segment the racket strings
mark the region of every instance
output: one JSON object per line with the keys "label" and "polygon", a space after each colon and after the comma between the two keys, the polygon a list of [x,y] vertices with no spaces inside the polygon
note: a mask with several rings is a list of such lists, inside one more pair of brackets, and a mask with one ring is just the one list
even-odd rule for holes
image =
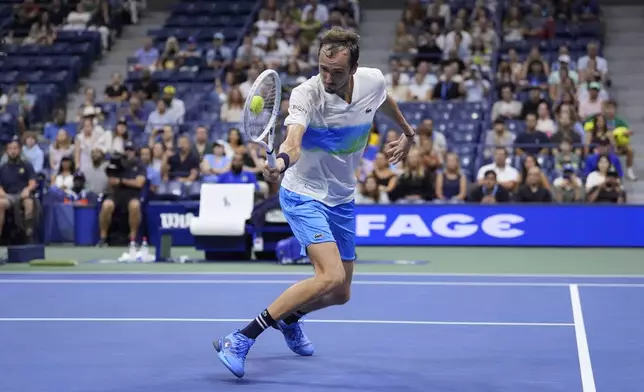
{"label": "racket strings", "polygon": [[263,109],[259,113],[255,114],[247,107],[244,113],[244,124],[245,132],[255,141],[263,141],[264,143],[268,143],[268,135],[263,135],[272,116],[275,106],[277,92],[277,85],[274,77],[266,77],[256,89],[250,91],[248,95],[254,96],[258,96],[262,98],[264,103]]}

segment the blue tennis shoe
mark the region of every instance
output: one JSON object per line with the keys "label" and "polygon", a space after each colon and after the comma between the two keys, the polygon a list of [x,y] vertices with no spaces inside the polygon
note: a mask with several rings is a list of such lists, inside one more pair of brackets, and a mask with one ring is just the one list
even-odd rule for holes
{"label": "blue tennis shoe", "polygon": [[213,341],[214,348],[218,352],[218,356],[221,361],[236,377],[241,378],[244,376],[245,366],[245,359],[250,349],[255,342],[255,340],[247,337],[239,331],[235,331],[227,336]]}
{"label": "blue tennis shoe", "polygon": [[289,348],[295,353],[302,356],[311,356],[314,352],[314,346],[302,330],[301,321],[296,322],[290,325],[281,320],[276,323],[276,328],[282,332]]}

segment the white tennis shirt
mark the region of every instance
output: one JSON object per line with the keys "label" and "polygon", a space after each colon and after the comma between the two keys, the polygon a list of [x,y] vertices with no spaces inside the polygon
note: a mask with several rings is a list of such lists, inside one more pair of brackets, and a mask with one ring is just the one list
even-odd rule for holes
{"label": "white tennis shirt", "polygon": [[356,184],[356,171],[360,164],[361,158],[368,141],[371,127],[376,111],[386,99],[386,81],[381,71],[374,68],[359,67],[353,77],[353,92],[351,104],[336,95],[326,93],[318,74],[296,87],[291,93],[289,105],[289,114],[283,125],[300,124],[306,128],[302,143],[302,152],[299,160],[286,172],[282,183],[283,187],[293,192],[311,197],[329,206],[336,206],[353,200]]}

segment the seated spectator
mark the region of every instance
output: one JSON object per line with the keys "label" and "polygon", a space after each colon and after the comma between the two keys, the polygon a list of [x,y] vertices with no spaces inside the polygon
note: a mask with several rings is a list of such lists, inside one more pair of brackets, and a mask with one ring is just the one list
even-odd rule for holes
{"label": "seated spectator", "polygon": [[393,192],[396,187],[398,178],[395,173],[391,169],[387,158],[384,153],[380,152],[376,156],[373,169],[370,176],[374,178],[377,184],[379,191],[387,195],[392,192]]}
{"label": "seated spectator", "polygon": [[171,35],[166,41],[165,45],[164,50],[161,55],[158,64],[158,68],[166,70],[174,70],[178,69],[182,66],[183,62],[182,58],[179,54],[181,50],[179,42],[177,38]]}
{"label": "seated spectator", "polygon": [[145,70],[154,71],[160,58],[160,54],[158,50],[154,46],[154,40],[150,37],[146,37],[144,44],[142,48],[137,50],[135,54],[137,61],[136,65],[134,66],[134,70]]}
{"label": "seated spectator", "polygon": [[[172,126],[166,126],[155,130],[149,135],[148,144],[149,147],[153,148],[153,151],[155,151],[154,145],[160,144],[164,152],[166,151],[173,154],[175,148],[174,139],[174,134]],[[152,154],[156,156],[158,154]]]}
{"label": "seated spectator", "polygon": [[616,148],[616,142],[613,133],[608,129],[608,125],[606,119],[602,113],[591,118],[584,124],[584,129],[589,133],[585,139],[585,154],[591,154],[597,145],[604,144],[610,146],[612,150]]}
{"label": "seated spectator", "polygon": [[228,47],[224,43],[225,38],[222,32],[218,32],[213,35],[213,41],[212,48],[207,51],[206,55],[206,59],[208,66],[216,70],[225,68],[229,66],[231,62],[232,58],[232,50]]}
{"label": "seated spectator", "polygon": [[166,159],[162,168],[162,177],[166,182],[170,179],[188,183],[194,182],[198,177],[200,163],[199,158],[193,151],[189,137],[184,134],[179,137],[178,142],[178,152],[167,154]]}
{"label": "seated spectator", "polygon": [[508,131],[502,118],[494,120],[494,128],[486,132],[484,151],[483,155],[486,160],[492,158],[496,148],[505,148],[509,156],[512,152],[512,146],[514,145],[516,136],[512,132]]}
{"label": "seated spectator", "polygon": [[113,132],[109,132],[107,137],[109,138],[108,145],[108,153],[111,154],[118,153],[123,154],[125,151],[124,147],[127,142],[130,138],[129,131],[128,133],[127,123],[123,120],[119,120],[117,123]]}
{"label": "seated spectator", "polygon": [[[391,96],[398,102],[404,102],[408,100],[411,95],[410,89],[408,84],[401,84],[401,76],[400,72],[396,71],[389,74],[391,81],[387,89],[390,96]],[[429,92],[429,87],[424,87],[424,85],[420,85],[421,88],[425,88],[428,90],[424,93],[427,97]],[[421,91],[420,96],[424,95]]]}
{"label": "seated spectator", "polygon": [[572,140],[568,138],[561,139],[558,149],[554,149],[553,151],[555,154],[555,169],[561,173],[563,169],[566,165],[572,166],[576,172],[581,168],[581,157],[579,152],[578,154],[579,149],[573,150]]}
{"label": "seated spectator", "polygon": [[514,98],[512,88],[506,85],[501,88],[501,100],[495,103],[492,108],[492,121],[496,121],[497,119],[506,120],[516,119],[520,117],[522,109],[522,103]]}
{"label": "seated spectator", "polygon": [[66,156],[61,159],[59,165],[56,169],[57,174],[51,176],[51,186],[55,187],[64,191],[71,190],[74,184],[74,175],[76,171],[75,168],[74,163],[71,157]]}
{"label": "seated spectator", "polygon": [[[570,116],[569,111],[562,111],[559,116],[559,122],[558,120],[557,131],[550,138],[550,143],[559,145],[565,140],[567,140],[574,145],[579,154],[581,152],[580,147],[582,143],[582,139],[578,132],[574,129],[574,125]],[[552,151],[556,155],[559,153],[556,148]]]}
{"label": "seated spectator", "polygon": [[240,154],[235,154],[232,159],[230,165],[230,170],[227,171],[221,174],[218,179],[218,183],[227,184],[254,184],[257,190],[259,190],[259,186],[257,182],[257,178],[256,174],[248,171],[244,170],[244,157]]}
{"label": "seated spectator", "polygon": [[244,109],[244,105],[245,101],[239,88],[234,87],[230,89],[226,102],[222,104],[221,108],[220,117],[221,120],[227,122],[240,123],[243,119]]}
{"label": "seated spectator", "polygon": [[29,28],[32,24],[37,22],[39,14],[41,10],[41,5],[36,4],[35,0],[26,0],[20,4],[17,4],[14,6],[15,10],[15,14],[16,23],[18,28]]}
{"label": "seated spectator", "polygon": [[536,130],[541,132],[545,134],[548,138],[554,134],[557,129],[557,127],[551,115],[547,103],[541,103],[537,110],[537,119]]}
{"label": "seated spectator", "polygon": [[4,91],[1,86],[0,88],[0,112],[4,112],[6,109],[6,107],[9,102],[9,97]]}
{"label": "seated spectator", "polygon": [[129,101],[129,105],[119,112],[118,118],[124,121],[128,125],[128,130],[132,131],[132,134],[137,135],[144,133],[147,119],[149,115],[141,106],[141,102],[138,96],[132,96]]}
{"label": "seated spectator", "polygon": [[577,70],[586,70],[591,60],[595,61],[596,65],[596,69],[603,75],[608,72],[608,67],[606,59],[603,57],[599,56],[599,44],[596,42],[591,42],[587,44],[587,54],[579,58],[577,62]]}
{"label": "seated spectator", "polygon": [[321,30],[323,24],[318,20],[316,18],[314,10],[309,10],[305,12],[303,10],[303,16],[300,22],[299,28],[300,32],[300,37],[303,42],[310,45],[315,39]]}
{"label": "seated spectator", "polygon": [[196,154],[199,156],[200,160],[203,159],[206,154],[211,154],[213,149],[212,145],[208,140],[208,129],[204,126],[198,126],[195,131],[194,149]]}
{"label": "seated spectator", "polygon": [[549,89],[548,76],[544,68],[542,60],[533,60],[528,63],[526,70],[523,78],[519,81],[519,85],[524,89],[531,89],[538,88],[542,92],[547,92]]}
{"label": "seated spectator", "polygon": [[441,162],[443,161],[443,157],[447,150],[447,143],[445,135],[441,132],[435,130],[433,126],[434,124],[433,120],[429,119],[424,119],[417,129],[417,134],[418,134],[416,142],[422,147],[425,143],[424,142],[425,139],[429,139],[432,143],[430,151],[434,153],[439,157]]}
{"label": "seated spectator", "polygon": [[93,150],[100,150],[104,155],[109,149],[109,135],[99,127],[95,127],[91,119],[87,118],[83,120],[81,131],[76,136],[74,157],[75,165],[78,169],[82,171],[91,166],[91,155]]}
{"label": "seated spectator", "polygon": [[104,98],[106,101],[119,102],[123,102],[127,100],[129,95],[129,92],[127,88],[123,83],[122,76],[120,73],[114,73],[112,76],[111,84],[105,87],[104,94]]}
{"label": "seated spectator", "polygon": [[408,203],[421,203],[425,201],[431,201],[434,197],[434,180],[430,171],[425,168],[422,164],[420,153],[418,149],[412,149],[409,153],[405,161],[404,173],[399,177],[396,186],[389,196],[392,201]]}
{"label": "seated spectator", "polygon": [[302,9],[302,15],[307,15],[307,13],[311,13],[316,20],[321,23],[326,23],[329,18],[329,10],[327,6],[323,4],[319,4],[318,0],[309,0],[307,5]]}
{"label": "seated spectator", "polygon": [[176,95],[176,90],[174,86],[166,85],[163,89],[163,93],[162,98],[166,105],[167,110],[175,117],[178,124],[182,124],[186,113],[185,104],[182,99],[178,98]]}
{"label": "seated spectator", "polygon": [[445,52],[449,52],[452,48],[457,48],[456,44],[457,40],[457,35],[461,35],[461,43],[467,48],[471,47],[472,41],[472,37],[470,33],[465,30],[465,24],[464,19],[456,18],[453,23],[453,28],[445,37],[445,41],[443,49]]}
{"label": "seated spectator", "polygon": [[63,30],[81,30],[96,31],[100,32],[102,47],[104,51],[109,48],[110,30],[105,26],[99,26],[91,23],[93,17],[92,12],[88,11],[86,2],[79,2],[75,10],[69,13],[66,20],[67,23],[63,26]]}
{"label": "seated spectator", "polygon": [[604,104],[604,114],[608,128],[612,133],[615,141],[616,149],[616,153],[623,156],[626,156],[627,178],[633,181],[637,180],[633,167],[634,159],[634,151],[630,142],[630,137],[632,133],[627,122],[616,114],[617,110],[617,102],[610,100]]}
{"label": "seated spectator", "polygon": [[[558,59],[551,68],[551,72],[549,75],[548,80],[549,84],[554,85],[558,85],[562,83],[564,79],[564,77],[572,79],[572,80],[576,86],[579,82],[579,77],[578,73],[574,70],[575,66],[572,62],[569,54],[565,53],[559,55]],[[561,48],[560,51],[561,54]]]}
{"label": "seated spectator", "polygon": [[598,169],[598,163],[601,156],[606,156],[611,164],[615,169],[621,179],[623,176],[623,172],[621,164],[619,157],[610,150],[610,142],[607,140],[600,140],[596,147],[595,153],[590,155],[586,158],[585,167],[584,165],[585,173],[586,177],[593,171]]}
{"label": "seated spectator", "polygon": [[35,172],[38,173],[42,172],[44,165],[44,154],[41,148],[37,143],[37,135],[33,132],[26,132],[23,136],[23,141],[22,154],[25,159],[31,164]]}
{"label": "seated spectator", "polygon": [[472,64],[471,69],[470,77],[466,79],[464,84],[466,100],[468,102],[480,102],[484,101],[487,97],[489,90],[491,86],[490,82],[484,79],[479,66],[473,65]]}
{"label": "seated spectator", "polygon": [[126,151],[122,171],[114,172],[109,172],[109,193],[106,199],[102,202],[99,218],[100,239],[97,246],[106,246],[108,242],[108,235],[113,215],[115,211],[127,211],[129,226],[129,231],[130,247],[135,243],[141,221],[141,205],[140,201],[143,189],[146,182],[147,171],[140,159],[136,158],[136,150],[131,142],[125,145]]}
{"label": "seated spectator", "polygon": [[49,13],[45,11],[40,13],[39,20],[32,24],[28,35],[23,42],[25,44],[50,45],[56,40],[56,32],[55,27],[49,18]]}
{"label": "seated spectator", "polygon": [[252,62],[257,58],[261,58],[265,54],[264,50],[258,47],[253,44],[253,38],[250,34],[244,37],[244,38],[241,46],[237,49],[235,59],[245,66],[248,65]]}
{"label": "seated spectator", "polygon": [[205,154],[201,162],[200,168],[203,181],[207,183],[214,183],[218,182],[219,176],[224,173],[230,171],[232,158],[225,156],[224,146],[218,143],[213,143],[211,151]]}
{"label": "seated spectator", "polygon": [[463,202],[467,195],[467,183],[466,176],[462,174],[458,155],[454,153],[448,153],[446,156],[446,160],[444,170],[437,175],[436,178],[435,189],[437,202],[438,201],[457,203]]}
{"label": "seated spectator", "polygon": [[477,182],[481,185],[485,183],[486,179],[485,177],[487,172],[491,170],[495,173],[494,182],[498,184],[509,192],[515,189],[520,179],[520,174],[516,169],[507,163],[508,157],[506,149],[502,147],[496,147],[494,154],[494,161],[491,163],[483,166],[478,170],[477,177]]}
{"label": "seated spectator", "polygon": [[600,96],[599,93],[601,89],[601,84],[597,82],[593,82],[588,85],[588,96],[584,100],[580,100],[579,105],[579,114],[580,118],[586,118],[602,113],[603,109],[604,101]]}
{"label": "seated spectator", "polygon": [[388,204],[389,202],[387,192],[382,190],[374,176],[369,175],[365,180],[363,186],[356,187],[355,204]]}
{"label": "seated spectator", "polygon": [[607,172],[605,181],[589,190],[587,196],[587,201],[590,203],[605,203],[624,204],[626,201],[626,194],[619,181],[619,174],[613,169],[611,169]]}
{"label": "seated spectator", "polygon": [[105,158],[105,153],[99,149],[93,149],[90,156],[91,162],[84,169],[80,171],[82,173],[85,180],[85,185],[87,190],[98,195],[105,194],[108,190],[108,179],[106,171],[109,163]]}
{"label": "seated spectator", "polygon": [[141,147],[138,154],[140,158],[141,162],[146,169],[146,184],[150,193],[155,194],[161,183],[161,173],[160,168],[154,167],[153,163],[152,150],[148,147]]}
{"label": "seated spectator", "polygon": [[438,66],[444,57],[443,50],[438,46],[436,37],[430,32],[423,32],[417,38],[415,51],[417,55],[414,63],[417,68],[422,63],[430,63]]}
{"label": "seated spectator", "polygon": [[540,185],[549,191],[551,187],[548,178],[542,170],[538,160],[534,156],[528,155],[522,161],[520,178],[519,185],[526,185],[527,181],[530,171],[534,168],[539,169],[539,173],[541,180]]}
{"label": "seated spectator", "polygon": [[28,92],[28,84],[24,81],[19,81],[14,92],[9,96],[9,103],[17,103],[19,108],[19,113],[17,120],[20,133],[25,132],[30,126],[30,120],[31,112],[36,102],[36,96]]}
{"label": "seated spectator", "polygon": [[534,38],[545,39],[551,37],[551,32],[552,26],[549,26],[546,24],[551,23],[550,18],[551,17],[547,17],[545,12],[542,12],[541,6],[537,4],[532,4],[530,14],[524,18],[526,29],[525,35],[529,37]]}
{"label": "seated spectator", "polygon": [[526,127],[525,131],[517,136],[515,140],[515,153],[518,155],[538,155],[547,153],[548,148],[547,146],[550,142],[550,140],[546,134],[538,130],[537,129],[537,116],[533,114],[529,114],[526,119]]}
{"label": "seated spectator", "polygon": [[537,167],[533,167],[528,170],[525,183],[519,187],[513,199],[518,202],[526,202],[547,203],[552,202],[552,196],[549,190],[545,187],[544,187],[542,178],[543,174],[541,170]]}
{"label": "seated spectator", "polygon": [[510,200],[510,194],[506,188],[497,184],[497,173],[491,169],[482,173],[478,184],[467,197],[467,201],[469,202],[485,204],[493,204],[507,202]]}
{"label": "seated spectator", "polygon": [[96,93],[93,87],[86,87],[84,90],[84,95],[83,102],[79,106],[77,114],[77,121],[81,121],[83,117],[91,115],[94,116],[98,107],[96,99]]}
{"label": "seated spectator", "polygon": [[181,60],[181,64],[180,71],[186,71],[188,70],[193,71],[197,71],[201,63],[202,53],[201,49],[198,46],[196,37],[192,36],[188,38],[186,47],[178,52],[178,56]]}
{"label": "seated spectator", "polygon": [[607,174],[611,169],[615,170],[614,166],[611,163],[609,157],[605,155],[600,155],[597,161],[596,168],[586,176],[586,189],[589,190],[602,184],[605,182]]}
{"label": "seated spectator", "polygon": [[245,100],[252,86],[255,81],[259,76],[260,72],[255,68],[251,68],[248,70],[246,82],[245,81],[238,86],[244,100]]}
{"label": "seated spectator", "polygon": [[132,89],[132,93],[135,94],[142,101],[150,100],[155,101],[158,99],[160,90],[158,82],[152,79],[152,75],[150,69],[144,69],[142,73],[141,79],[135,82]]}
{"label": "seated spectator", "polygon": [[465,94],[465,88],[462,76],[457,73],[458,63],[451,62],[444,66],[443,73],[439,79],[439,82],[436,84],[431,92],[430,100],[452,100],[460,98]]}
{"label": "seated spectator", "polygon": [[532,114],[537,115],[539,105],[543,103],[549,104],[541,96],[541,91],[536,87],[530,87],[528,95],[528,100],[522,103],[521,115],[520,118],[524,120],[527,119],[528,114]]}
{"label": "seated spectator", "polygon": [[49,149],[49,166],[52,172],[51,173],[52,175],[56,175],[60,166],[62,159],[66,157],[73,158],[74,152],[74,146],[72,143],[72,139],[64,129],[60,129],[56,138],[53,143],[50,144]]}
{"label": "seated spectator", "polygon": [[4,226],[5,218],[7,211],[11,208],[18,207],[22,212],[23,216],[17,217],[19,228],[24,228],[24,233],[29,241],[33,233],[34,203],[33,194],[37,187],[36,174],[31,164],[21,157],[21,146],[19,140],[16,138],[8,143],[6,148],[8,161],[0,166],[0,235]]}
{"label": "seated spectator", "polygon": [[145,130],[145,133],[151,134],[155,130],[163,128],[167,126],[171,127],[171,128],[175,130],[180,123],[176,113],[168,110],[165,100],[161,99],[157,101],[156,110],[150,113]]}
{"label": "seated spectator", "polygon": [[577,169],[571,164],[565,164],[562,169],[562,175],[558,177],[553,181],[554,193],[554,200],[561,203],[567,203],[582,202],[584,199],[584,194],[583,185],[581,179],[575,175]]}

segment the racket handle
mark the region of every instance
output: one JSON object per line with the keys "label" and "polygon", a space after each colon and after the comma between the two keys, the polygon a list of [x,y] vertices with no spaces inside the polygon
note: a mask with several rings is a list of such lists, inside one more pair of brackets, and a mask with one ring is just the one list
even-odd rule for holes
{"label": "racket handle", "polygon": [[267,154],[267,159],[269,166],[274,168],[276,165],[276,160],[275,153],[273,152],[269,154]]}

